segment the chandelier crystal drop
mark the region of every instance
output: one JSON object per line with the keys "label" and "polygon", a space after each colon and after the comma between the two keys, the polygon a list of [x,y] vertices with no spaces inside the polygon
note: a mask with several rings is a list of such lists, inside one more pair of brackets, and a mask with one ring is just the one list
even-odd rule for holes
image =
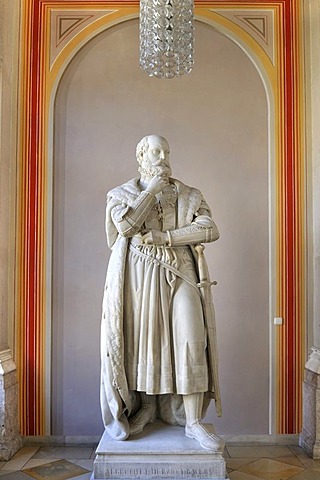
{"label": "chandelier crystal drop", "polygon": [[150,76],[169,79],[180,76],[191,71],[193,66],[194,22],[193,5],[193,0],[140,0],[140,67]]}

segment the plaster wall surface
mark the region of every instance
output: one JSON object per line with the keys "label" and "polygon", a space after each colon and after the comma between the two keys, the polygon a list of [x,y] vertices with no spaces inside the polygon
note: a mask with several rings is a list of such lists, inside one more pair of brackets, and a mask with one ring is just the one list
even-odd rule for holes
{"label": "plaster wall surface", "polygon": [[205,248],[212,277],[219,282],[214,289],[220,360],[220,376],[224,414],[221,420],[216,418],[212,407],[206,419],[214,421],[218,432],[224,434],[268,434],[268,386],[269,350],[268,337],[269,321],[268,300],[268,114],[266,93],[257,71],[250,60],[237,45],[207,25],[196,22],[196,51],[194,72],[185,77],[168,81],[149,78],[140,70],[138,60],[138,21],[132,20],[101,33],[81,50],[65,72],[58,90],[55,107],[53,287],[52,435],[97,435],[103,431],[99,403],[99,336],[101,305],[105,273],[109,255],[104,232],[104,213],[106,192],[136,175],[135,147],[140,138],[149,133],[164,135],[170,143],[173,175],[188,184],[200,188],[213,211],[213,216],[220,230],[221,240]]}

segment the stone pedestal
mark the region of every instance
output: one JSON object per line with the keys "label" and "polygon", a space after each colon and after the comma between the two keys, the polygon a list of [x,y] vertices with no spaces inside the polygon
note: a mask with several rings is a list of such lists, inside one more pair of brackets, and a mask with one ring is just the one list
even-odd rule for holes
{"label": "stone pedestal", "polygon": [[140,479],[144,480],[157,479],[204,479],[225,480],[226,474],[226,464],[221,452],[214,454],[203,449],[195,440],[189,439],[184,435],[184,428],[177,426],[170,426],[159,421],[154,424],[147,425],[143,432],[124,441],[116,441],[111,439],[105,431],[97,448],[91,480],[118,479]]}
{"label": "stone pedestal", "polygon": [[311,356],[306,365],[305,372],[305,378],[303,388],[303,429],[300,438],[300,444],[312,458],[320,458],[320,350],[313,347]]}
{"label": "stone pedestal", "polygon": [[10,350],[6,350],[1,352],[0,353],[0,461],[8,461],[17,451],[21,446],[21,439],[19,434],[18,419],[18,388],[15,365],[12,359]]}

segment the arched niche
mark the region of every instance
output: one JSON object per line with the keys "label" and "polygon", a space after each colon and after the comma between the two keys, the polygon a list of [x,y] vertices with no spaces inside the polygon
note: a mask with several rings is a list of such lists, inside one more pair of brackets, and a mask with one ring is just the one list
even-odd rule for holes
{"label": "arched niche", "polygon": [[102,427],[99,409],[99,341],[100,309],[108,253],[104,238],[104,208],[106,191],[136,175],[135,146],[138,140],[147,133],[158,133],[169,138],[173,176],[201,189],[213,210],[214,217],[221,231],[221,240],[206,249],[211,272],[218,285],[214,291],[219,340],[220,370],[224,410],[223,420],[216,420],[212,409],[208,419],[216,422],[219,433],[267,433],[269,424],[269,244],[268,163],[272,142],[268,121],[272,103],[266,75],[260,70],[262,81],[254,64],[236,43],[204,21],[197,21],[195,68],[191,75],[171,81],[160,81],[146,77],[138,67],[138,21],[130,20],[107,29],[90,39],[73,57],[62,77],[55,97],[52,175],[53,180],[52,335],[52,433],[68,435],[99,435]]}

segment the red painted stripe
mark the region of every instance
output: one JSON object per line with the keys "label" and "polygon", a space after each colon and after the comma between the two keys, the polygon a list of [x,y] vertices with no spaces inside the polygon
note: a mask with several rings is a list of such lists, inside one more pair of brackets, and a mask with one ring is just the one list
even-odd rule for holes
{"label": "red painted stripe", "polygon": [[40,28],[39,13],[40,1],[34,1],[32,29],[32,34],[31,38],[32,46],[30,68],[30,78],[29,117],[30,130],[28,160],[29,190],[29,196],[27,200],[27,207],[29,211],[29,222],[27,234],[28,235],[29,259],[29,263],[27,283],[28,287],[27,294],[27,305],[29,356],[27,360],[28,376],[27,393],[27,399],[28,435],[35,435],[38,433],[35,427],[35,421],[37,412],[35,406],[37,385],[39,381],[37,358],[36,352],[38,348],[37,327],[37,323],[41,320],[36,316],[38,298],[40,293],[37,288],[38,270],[39,259],[37,255],[38,247],[38,240],[39,220],[37,207],[41,200],[38,195],[38,166],[39,158],[38,154],[39,132],[39,108],[40,102],[39,93],[40,89],[39,66],[40,38]]}

